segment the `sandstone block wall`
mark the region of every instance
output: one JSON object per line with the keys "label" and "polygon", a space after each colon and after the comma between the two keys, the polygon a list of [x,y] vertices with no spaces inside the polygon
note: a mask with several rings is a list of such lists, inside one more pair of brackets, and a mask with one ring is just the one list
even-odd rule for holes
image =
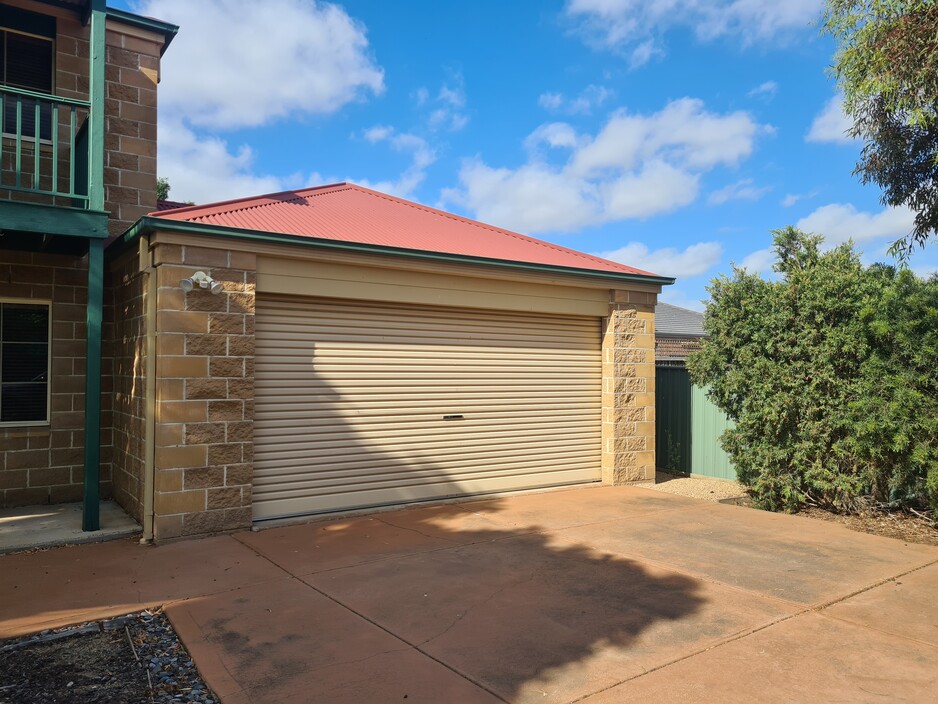
{"label": "sandstone block wall", "polygon": [[[156,252],[159,290],[157,321],[157,380],[158,396],[155,462],[155,531],[157,540],[251,527],[254,396],[254,328],[256,257],[252,254],[190,246],[158,245]],[[200,269],[224,284],[224,292],[217,296],[198,288],[186,294],[179,286],[180,279],[190,276]]]}
{"label": "sandstone block wall", "polygon": [[655,478],[655,361],[654,310],[657,294],[631,291],[614,291],[611,296],[610,312],[604,323],[602,344],[603,364],[602,424],[602,474],[604,483],[615,485],[651,480]]}
{"label": "sandstone block wall", "polygon": [[[0,298],[29,299],[36,302],[51,301],[52,311],[50,423],[19,427],[0,427],[0,505],[11,506],[77,501],[82,498],[84,437],[84,397],[86,345],[85,305],[87,298],[87,265],[85,260],[70,256],[0,250]],[[107,450],[111,444],[110,414],[105,406],[102,415],[102,448],[101,485],[102,497],[111,494],[109,454]],[[103,363],[104,380],[101,388],[106,399],[110,393],[110,363],[106,359]]]}

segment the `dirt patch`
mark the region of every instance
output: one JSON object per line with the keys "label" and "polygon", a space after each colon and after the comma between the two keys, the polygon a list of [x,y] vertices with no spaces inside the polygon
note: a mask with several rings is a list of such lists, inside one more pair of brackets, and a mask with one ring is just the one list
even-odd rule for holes
{"label": "dirt patch", "polygon": [[855,531],[897,539],[906,542],[938,546],[938,528],[929,521],[910,513],[877,511],[864,513],[859,515],[842,515],[814,507],[801,510],[798,515],[841,524]]}
{"label": "dirt patch", "polygon": [[218,700],[201,679],[193,663],[164,615],[160,613],[143,612],[129,616],[41,633],[28,637],[0,643],[0,704],[56,704],[61,702],[94,703],[199,702],[203,704],[215,704]]}
{"label": "dirt patch", "polygon": [[695,498],[707,501],[718,502],[728,499],[733,499],[747,495],[745,488],[738,482],[722,479],[671,474],[667,472],[659,471],[656,476],[657,481],[637,484],[637,486],[691,498]]}

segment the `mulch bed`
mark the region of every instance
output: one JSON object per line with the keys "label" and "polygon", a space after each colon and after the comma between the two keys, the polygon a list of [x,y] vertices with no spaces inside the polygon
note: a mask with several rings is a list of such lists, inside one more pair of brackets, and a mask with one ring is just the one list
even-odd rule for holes
{"label": "mulch bed", "polygon": [[938,528],[933,522],[910,513],[899,511],[869,511],[856,515],[837,514],[823,509],[811,507],[800,510],[799,514],[816,519],[839,523],[855,531],[897,539],[906,542],[938,546]]}
{"label": "mulch bed", "polygon": [[122,617],[50,631],[0,643],[0,704],[49,704],[63,702],[86,703],[143,703],[194,702],[216,704],[218,699],[205,684],[167,619],[161,612],[146,611]]}

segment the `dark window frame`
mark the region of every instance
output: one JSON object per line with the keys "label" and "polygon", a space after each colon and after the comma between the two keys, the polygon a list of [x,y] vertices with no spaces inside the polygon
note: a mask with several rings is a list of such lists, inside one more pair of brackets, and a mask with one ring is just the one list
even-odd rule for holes
{"label": "dark window frame", "polygon": [[[0,86],[53,96],[55,92],[56,82],[56,39],[55,21],[52,17],[51,27],[33,26],[32,22],[15,13],[12,17],[0,16]],[[39,87],[38,83],[31,86],[11,83],[8,77],[10,65],[8,58],[11,34],[48,43],[50,72],[48,82]],[[36,101],[23,97],[22,102],[21,136],[25,140],[35,140],[35,109]],[[16,136],[16,103],[12,101],[4,107],[0,122],[3,136]],[[39,142],[50,142],[52,137],[51,104],[40,103],[40,113]],[[46,19],[39,14],[38,19]]]}
{"label": "dark window frame", "polygon": [[45,417],[32,419],[7,421],[2,416],[2,410],[0,410],[0,428],[7,428],[37,426],[48,426],[51,422],[52,376],[52,321],[52,301],[50,300],[0,297],[0,409],[2,409],[3,393],[8,387],[17,382],[3,382],[3,349],[4,345],[16,343],[6,341],[3,336],[2,316],[6,306],[28,306],[32,307],[43,306],[47,309],[46,350],[46,359],[45,382],[46,389],[45,410]]}

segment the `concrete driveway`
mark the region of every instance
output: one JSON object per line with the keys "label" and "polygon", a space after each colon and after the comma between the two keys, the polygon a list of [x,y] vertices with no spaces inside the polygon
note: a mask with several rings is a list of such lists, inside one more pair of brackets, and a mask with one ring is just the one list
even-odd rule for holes
{"label": "concrete driveway", "polygon": [[934,700],[938,685],[938,549],[860,534],[831,523],[691,500],[642,489],[605,487],[567,490],[405,510],[145,548],[126,540],[0,557],[0,638],[162,604],[206,679],[225,702],[429,703],[522,702],[607,704],[632,701],[809,702],[918,702]]}

